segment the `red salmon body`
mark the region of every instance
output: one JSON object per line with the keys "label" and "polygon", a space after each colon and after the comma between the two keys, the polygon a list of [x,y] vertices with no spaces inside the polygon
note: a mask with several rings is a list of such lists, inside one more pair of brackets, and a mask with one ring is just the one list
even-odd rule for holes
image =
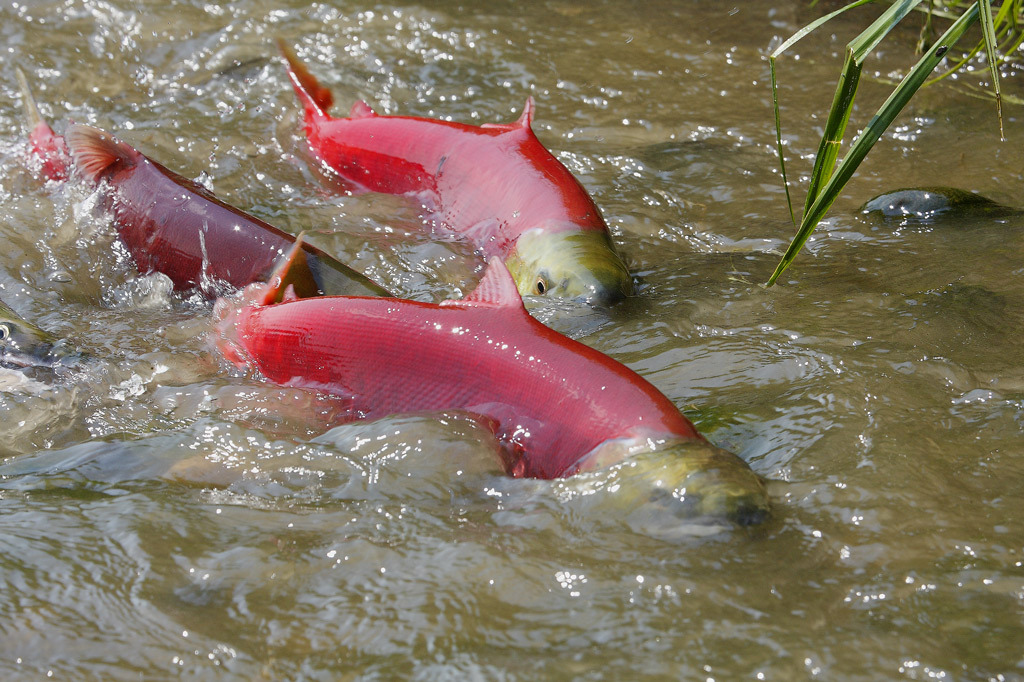
{"label": "red salmon body", "polygon": [[611,303],[632,292],[632,279],[613,247],[606,224],[595,202],[575,177],[541,143],[531,129],[534,104],[530,97],[519,120],[513,124],[476,126],[426,118],[378,115],[363,102],[356,102],[348,118],[333,118],[326,113],[333,97],[282,44],[293,86],[304,106],[306,134],[310,149],[324,166],[365,190],[413,196],[427,207],[443,228],[467,238],[486,258],[500,257],[511,271],[521,293],[553,294]]}
{"label": "red salmon body", "polygon": [[[120,236],[143,273],[157,271],[166,274],[178,289],[190,289],[211,281],[222,281],[236,287],[266,280],[280,257],[295,243],[295,237],[219,200],[203,187],[165,168],[126,144],[97,129],[82,125],[71,125],[65,136],[75,167],[85,178],[101,185]],[[325,293],[359,295],[386,295],[386,290],[310,245],[302,244],[308,271],[303,283],[296,284],[303,296]]]}
{"label": "red salmon body", "polygon": [[443,226],[470,238],[486,257],[498,256],[505,260],[524,231],[540,226],[552,232],[567,230],[608,230],[595,203],[571,173],[540,143],[529,126],[533,106],[530,100],[520,123],[505,126],[481,127],[416,117],[380,116],[357,104],[351,117],[338,119],[313,114],[307,121],[308,144],[324,164],[348,180],[373,191],[397,194],[414,194],[437,213]]}
{"label": "red salmon body", "polygon": [[[294,245],[297,238],[216,198],[202,186],[179,175],[104,132],[86,125],[69,125],[65,138],[57,135],[40,115],[25,76],[20,69],[16,71],[21,86],[26,117],[31,128],[29,139],[32,158],[44,178],[63,182],[74,171],[99,189],[121,237],[142,273],[160,272],[168,276],[177,290],[197,288],[211,295],[209,284],[224,282],[236,287],[266,280],[280,257]],[[387,290],[309,244],[302,243],[303,259],[295,261],[290,281],[298,295],[333,294],[387,296]]]}
{"label": "red salmon body", "polygon": [[403,300],[342,297],[307,299],[266,306],[243,307],[220,323],[234,349],[227,355],[244,358],[275,384],[319,388],[351,399],[353,415],[375,418],[397,413],[454,409],[465,410],[489,424],[505,447],[508,472],[515,476],[553,478],[574,474],[581,458],[605,442],[617,439],[703,439],[670,401],[639,375],[607,356],[551,330],[528,315],[505,267],[495,258],[477,290],[463,301],[447,301],[440,305]]}

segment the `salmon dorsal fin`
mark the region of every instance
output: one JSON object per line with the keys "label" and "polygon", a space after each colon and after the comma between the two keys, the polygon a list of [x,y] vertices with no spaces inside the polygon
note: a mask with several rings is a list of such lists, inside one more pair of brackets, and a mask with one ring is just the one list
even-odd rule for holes
{"label": "salmon dorsal fin", "polygon": [[357,100],[352,106],[350,111],[349,118],[355,119],[371,117],[374,117],[378,115],[364,100]]}
{"label": "salmon dorsal fin", "polygon": [[532,124],[534,116],[535,104],[533,96],[532,95],[527,97],[524,107],[519,119],[517,120],[516,125],[521,128],[532,129]]}
{"label": "salmon dorsal fin", "polygon": [[503,124],[484,123],[480,127],[510,131],[526,129],[527,130],[532,130],[532,123],[534,116],[535,105],[533,96],[528,96],[521,114],[515,123]]}
{"label": "salmon dorsal fin", "polygon": [[136,165],[141,155],[137,150],[99,129],[83,124],[72,124],[67,129],[64,137],[76,168],[90,181],[97,182],[105,176],[125,168],[130,168]]}
{"label": "salmon dorsal fin", "polygon": [[304,249],[304,232],[298,235],[290,250],[280,259],[265,286],[262,294],[257,300],[257,305],[269,305],[296,299],[309,297],[318,295],[318,291],[309,268]]}
{"label": "salmon dorsal fin", "polygon": [[491,257],[483,276],[475,289],[461,299],[444,301],[439,305],[446,306],[463,305],[513,309],[525,311],[524,305],[515,282],[507,268],[499,257]]}

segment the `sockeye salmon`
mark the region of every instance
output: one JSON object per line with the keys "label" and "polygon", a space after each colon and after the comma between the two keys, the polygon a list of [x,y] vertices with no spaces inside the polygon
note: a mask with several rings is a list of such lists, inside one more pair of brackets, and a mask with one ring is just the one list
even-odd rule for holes
{"label": "sockeye salmon", "polygon": [[467,412],[491,428],[503,447],[506,472],[515,477],[558,478],[616,463],[639,452],[656,451],[641,469],[649,482],[663,491],[663,502],[677,505],[689,515],[725,517],[745,524],[762,520],[769,510],[763,481],[738,457],[707,442],[666,396],[626,366],[539,323],[526,312],[514,282],[499,258],[493,258],[477,288],[465,298],[436,304],[389,298],[337,297],[294,299],[274,289],[283,285],[277,276],[266,286],[253,285],[246,293],[251,304],[219,300],[215,309],[217,344],[230,362],[257,370],[272,383],[325,390],[348,399],[353,418],[379,418],[390,414],[458,409]]}
{"label": "sockeye salmon", "polygon": [[[111,211],[118,233],[142,273],[161,272],[170,278],[176,290],[198,288],[212,296],[205,284],[222,281],[236,287],[267,280],[278,260],[292,248],[295,237],[216,198],[208,189],[172,171],[101,130],[81,124],[70,124],[61,139],[39,114],[23,74],[19,70],[26,110],[32,130],[30,137],[32,153],[41,164],[41,173],[49,180],[66,180],[71,169],[101,189],[106,207]],[[390,295],[382,287],[313,246],[303,243],[304,264],[291,272],[297,295],[339,294],[377,296]]]}
{"label": "sockeye salmon", "polygon": [[348,118],[332,118],[327,112],[334,99],[285,44],[278,44],[288,63],[290,79],[304,109],[305,129],[310,150],[324,166],[359,187],[371,191],[414,196],[436,215],[442,227],[466,238],[488,259],[499,256],[515,278],[520,293],[555,295],[610,305],[633,292],[633,283],[627,268],[615,250],[599,208],[579,182],[542,144],[531,129],[535,103],[529,97],[518,122],[477,126],[426,118],[377,115],[364,101],[355,102]]}

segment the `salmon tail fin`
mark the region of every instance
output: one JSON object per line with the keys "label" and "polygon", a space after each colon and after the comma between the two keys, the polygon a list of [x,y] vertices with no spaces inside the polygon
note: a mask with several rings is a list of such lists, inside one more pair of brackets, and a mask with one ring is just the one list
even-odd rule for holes
{"label": "salmon tail fin", "polygon": [[31,129],[35,129],[40,123],[47,125],[45,121],[39,112],[38,107],[24,73],[21,69],[16,67],[16,74],[21,90],[23,102],[23,106],[27,122]]}
{"label": "salmon tail fin", "polygon": [[316,296],[321,293],[309,266],[305,249],[304,232],[299,234],[291,248],[279,261],[264,287],[262,296],[257,301],[257,305],[269,305],[296,299]]}
{"label": "salmon tail fin", "polygon": [[287,63],[289,76],[292,82],[293,87],[305,110],[307,121],[313,117],[324,116],[333,103],[333,96],[329,89],[320,85],[319,81],[309,71],[305,65],[282,39],[278,39],[277,44],[280,51]]}
{"label": "salmon tail fin", "polygon": [[65,134],[65,140],[76,168],[88,181],[97,182],[117,171],[135,166],[142,155],[129,145],[118,140],[106,132],[84,124],[71,124]]}
{"label": "salmon tail fin", "polygon": [[485,123],[480,126],[486,128],[498,129],[505,131],[532,130],[531,126],[533,121],[535,105],[534,99],[531,94],[526,100],[520,117],[513,123]]}
{"label": "salmon tail fin", "polygon": [[66,180],[68,176],[69,158],[64,139],[55,134],[45,119],[41,115],[25,74],[20,68],[16,68],[16,75],[21,91],[26,120],[30,129],[29,140],[33,155],[41,165],[42,174],[49,180]]}
{"label": "salmon tail fin", "polygon": [[442,301],[441,305],[464,305],[503,308],[511,308],[525,311],[523,301],[513,278],[506,266],[499,257],[492,257],[477,287],[462,299]]}

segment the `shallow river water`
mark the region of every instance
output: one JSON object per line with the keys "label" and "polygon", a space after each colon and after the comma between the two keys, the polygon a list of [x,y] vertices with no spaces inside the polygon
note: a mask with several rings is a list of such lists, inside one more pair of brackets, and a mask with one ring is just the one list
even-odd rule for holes
{"label": "shallow river water", "polygon": [[[1024,110],[1006,105],[1006,142],[999,141],[993,104],[956,83],[923,92],[884,138],[779,286],[762,287],[792,235],[775,160],[766,52],[820,12],[792,0],[729,2],[338,3],[69,0],[5,3],[0,12],[0,299],[90,357],[83,367],[60,377],[0,370],[0,673],[4,679],[380,679],[1021,680],[1024,668],[1024,217],[975,215],[887,221],[860,213],[859,205],[880,192],[914,185],[952,185],[1024,207]],[[586,496],[571,484],[505,478],[487,431],[458,414],[402,415],[374,422],[337,425],[340,404],[309,392],[272,386],[228,368],[208,342],[210,305],[170,293],[161,277],[138,277],[84,187],[40,183],[25,166],[25,128],[14,65],[26,71],[43,111],[59,131],[71,119],[104,127],[169,167],[207,184],[222,198],[329,250],[406,298],[436,301],[471,289],[483,265],[468,247],[422,233],[418,209],[400,197],[336,195],[304,151],[298,108],[272,40],[290,41],[335,94],[339,116],[358,97],[385,113],[448,117],[471,123],[515,120],[528,94],[537,98],[536,133],[591,191],[642,284],[639,296],[607,314],[541,300],[528,302],[538,318],[628,364],[658,386],[716,443],[735,451],[769,482],[774,515],[758,528],[650,533],[608,493]],[[800,43],[780,64],[784,133],[798,202],[846,43],[878,10],[869,8]],[[916,23],[894,35],[868,64],[853,125],[863,125],[913,56]],[[1006,92],[1024,96],[1020,75],[1007,71]]]}

